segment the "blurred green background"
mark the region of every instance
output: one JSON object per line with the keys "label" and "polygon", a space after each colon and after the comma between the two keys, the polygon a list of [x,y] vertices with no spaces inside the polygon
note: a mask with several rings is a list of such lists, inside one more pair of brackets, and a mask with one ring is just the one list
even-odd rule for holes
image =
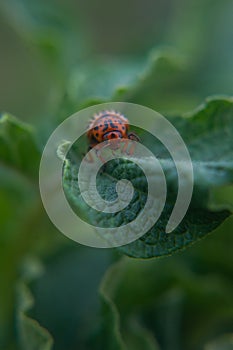
{"label": "blurred green background", "polygon": [[[52,226],[43,209],[39,198],[37,180],[33,181],[22,173],[0,164],[0,350],[21,349],[50,349],[50,337],[47,332],[38,330],[35,325],[19,322],[21,299],[22,283],[29,285],[36,302],[27,315],[37,320],[50,332],[54,340],[54,349],[68,350],[79,349],[129,349],[194,350],[233,349],[233,267],[233,220],[229,219],[218,229],[204,240],[174,256],[156,260],[145,261],[126,258],[110,267],[122,257],[113,250],[105,251],[82,247],[64,237]],[[60,121],[79,109],[92,103],[125,98],[130,102],[141,103],[167,115],[179,115],[195,108],[209,95],[233,95],[233,2],[229,0],[166,0],[122,1],[26,0],[3,0],[0,4],[0,109],[10,113],[35,127],[38,145],[42,148],[49,134]],[[149,72],[145,89],[124,95],[125,87],[134,83],[147,66]],[[163,52],[169,57],[150,69],[150,57],[159,52]],[[120,327],[120,335],[116,331],[116,327]]]}

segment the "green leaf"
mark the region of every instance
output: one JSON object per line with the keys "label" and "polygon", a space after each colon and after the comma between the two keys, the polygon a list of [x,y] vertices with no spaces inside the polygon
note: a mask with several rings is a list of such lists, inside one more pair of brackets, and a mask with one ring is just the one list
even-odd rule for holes
{"label": "green leaf", "polygon": [[122,60],[118,59],[117,61],[112,59],[106,60],[96,58],[95,62],[89,62],[80,66],[72,73],[68,87],[68,94],[71,100],[75,104],[76,108],[86,105],[93,104],[93,102],[102,102],[111,100],[116,93],[116,91],[124,89],[136,83],[141,71],[144,69],[144,65],[142,61]]}
{"label": "green leaf", "polygon": [[[111,271],[108,271],[103,280],[101,284],[100,291],[100,295],[102,299],[102,324],[100,325],[100,329],[98,333],[97,341],[95,338],[95,342],[98,341],[98,346],[99,348],[105,344],[108,349],[113,350],[126,350],[126,345],[123,339],[120,332],[120,325],[119,314],[112,300],[111,295],[107,290],[108,282],[112,277],[112,268],[116,273],[117,268],[112,267]],[[118,276],[114,274],[114,279],[117,283]]]}
{"label": "green leaf", "polygon": [[0,260],[1,292],[2,296],[0,304],[0,329],[1,327],[0,341],[7,342],[7,338],[11,338],[12,320],[11,315],[13,307],[13,284],[16,277],[18,264],[21,257],[32,243],[38,224],[37,219],[40,225],[44,220],[40,217],[41,206],[38,200],[38,188],[36,179],[38,175],[40,153],[35,140],[35,136],[31,127],[21,122],[12,116],[6,113],[0,115],[0,209],[1,213],[0,228]]}
{"label": "green leaf", "polygon": [[29,250],[30,253],[43,250],[44,253],[49,250],[57,249],[57,245],[64,244],[64,237],[57,235],[57,232],[50,222],[44,211],[38,192],[38,183],[37,179],[39,170],[40,150],[37,144],[33,128],[10,115],[5,113],[0,116],[0,210],[1,214],[0,227],[0,275],[1,293],[2,297],[0,301],[0,342],[4,344],[4,348],[7,348],[7,343],[12,342],[13,325],[13,321],[12,317],[14,296],[13,292],[19,264],[24,256]]}
{"label": "green leaf", "polygon": [[74,106],[74,109],[79,109],[85,106],[110,101],[120,101],[131,102],[148,106],[163,111],[174,113],[176,109],[181,110],[187,110],[187,108],[194,105],[195,98],[188,86],[187,77],[188,67],[184,58],[173,49],[169,48],[155,49],[151,51],[148,57],[143,59],[131,57],[122,59],[115,60],[111,58],[101,58],[97,57],[94,62],[91,61],[81,65],[72,73],[68,87],[68,95]]}
{"label": "green leaf", "polygon": [[124,259],[110,267],[104,277],[100,287],[100,294],[103,306],[102,309],[102,321],[98,335],[98,337],[95,341],[99,340],[99,348],[101,348],[101,339],[102,341],[102,347],[104,346],[109,349],[120,350],[135,349],[155,350],[159,350],[158,344],[150,331],[141,325],[136,318],[131,318],[126,327],[122,330],[119,312],[114,301],[114,296],[122,277],[123,270],[125,263]]}
{"label": "green leaf", "polygon": [[17,312],[17,324],[18,336],[21,349],[26,350],[48,350],[52,349],[53,341],[51,336],[48,331],[44,328],[34,319],[29,316],[29,313],[33,306],[34,300],[30,291],[27,286],[26,281],[28,283],[35,278],[38,278],[38,276],[41,272],[41,267],[39,263],[32,260],[26,264],[28,270],[24,271],[25,277],[19,282],[17,290],[18,303]]}
{"label": "green leaf", "polygon": [[[188,66],[187,59],[174,49],[165,47],[161,49],[154,49],[149,53],[147,61],[144,64],[143,69],[139,70],[137,75],[132,83],[118,88],[115,92],[112,98],[113,101],[126,101],[141,104],[168,113],[175,113],[176,110],[187,110],[191,104],[192,106],[195,99],[189,87],[189,82],[187,78]],[[164,95],[164,90],[167,93]]]}
{"label": "green leaf", "polygon": [[[205,265],[205,269],[201,268],[202,263],[207,263],[208,257],[202,261],[198,252],[201,245],[196,250],[196,256],[185,253],[164,259],[153,259],[145,261],[132,259],[125,257],[110,267],[103,280],[100,291],[104,306],[103,318],[107,321],[102,324],[103,330],[108,334],[116,329],[115,336],[123,340],[127,349],[135,348],[128,346],[129,339],[132,345],[131,336],[135,341],[138,335],[131,328],[132,320],[137,320],[145,330],[150,339],[155,340],[152,349],[156,349],[155,337],[162,349],[174,350],[185,349],[200,349],[218,334],[231,330],[233,318],[232,289],[231,275],[228,274],[227,269],[222,269],[217,272],[214,265]],[[208,242],[205,242],[205,252],[208,252]],[[144,338],[145,344],[147,336],[144,332]],[[219,246],[215,243],[215,249]]]}
{"label": "green leaf", "polygon": [[40,157],[40,152],[37,144],[36,144],[34,132],[32,128],[28,125],[18,120],[12,116],[8,114],[2,114],[0,117],[0,164],[10,168],[14,171],[23,175],[26,175],[29,179],[33,179],[38,176],[38,172]]}
{"label": "green leaf", "polygon": [[[166,206],[160,218],[151,230],[133,243],[117,248],[124,253],[132,257],[145,258],[167,255],[184,248],[203,237],[220,225],[230,214],[228,203],[225,207],[221,202],[222,210],[214,211],[209,209],[211,205],[211,194],[216,188],[220,191],[223,186],[233,184],[233,99],[222,98],[210,100],[186,118],[173,118],[171,121],[183,138],[189,150],[193,164],[194,172],[194,192],[190,207],[185,217],[179,226],[169,234],[165,233],[165,227],[172,209],[174,205],[177,191],[177,176],[175,167],[164,147],[154,140],[147,134],[140,135],[143,144],[152,150],[160,161],[166,176],[168,192]],[[101,195],[105,199],[110,201],[116,198],[115,186],[118,180],[125,178],[131,181],[135,190],[132,202],[123,210],[114,214],[107,214],[95,211],[84,202],[79,191],[78,181],[77,160],[70,153],[64,167],[63,181],[65,192],[73,208],[79,215],[88,220],[94,225],[105,227],[116,227],[135,219],[145,203],[147,191],[146,179],[141,170],[132,162],[124,160],[115,160],[106,164],[97,178],[97,187]],[[150,159],[138,159],[143,167],[153,168]]]}
{"label": "green leaf", "polygon": [[[55,348],[59,350],[77,348],[96,349],[88,344],[93,334],[100,323],[99,316],[99,311],[100,305],[97,290],[103,274],[112,261],[111,250],[102,251],[76,245],[69,241],[69,246],[61,249],[50,256],[44,264],[45,270],[43,274],[34,279],[30,285],[35,301],[35,303],[30,315],[37,320],[49,330],[53,336]],[[63,327],[65,323],[68,327]]]}

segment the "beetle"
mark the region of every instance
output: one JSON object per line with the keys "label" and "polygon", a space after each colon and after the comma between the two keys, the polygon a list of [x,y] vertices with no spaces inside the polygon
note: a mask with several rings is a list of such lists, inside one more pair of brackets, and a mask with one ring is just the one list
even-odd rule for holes
{"label": "beetle", "polygon": [[[87,135],[89,143],[89,150],[96,146],[100,146],[96,148],[100,148],[101,143],[105,141],[109,141],[112,149],[116,149],[120,142],[124,142],[123,152],[125,152],[127,148],[128,144],[127,140],[140,141],[139,137],[134,133],[129,131],[130,124],[128,119],[121,113],[117,111],[113,110],[105,110],[95,114],[91,120],[87,131]],[[134,150],[133,144],[131,146],[129,152],[130,155],[132,155]],[[110,140],[115,141],[110,143]],[[103,161],[100,156],[99,154],[99,158]]]}

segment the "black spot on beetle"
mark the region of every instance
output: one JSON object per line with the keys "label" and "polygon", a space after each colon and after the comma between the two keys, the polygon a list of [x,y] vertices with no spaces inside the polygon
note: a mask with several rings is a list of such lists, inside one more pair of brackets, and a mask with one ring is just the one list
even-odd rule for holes
{"label": "black spot on beetle", "polygon": [[117,128],[119,127],[114,124],[115,123],[110,122],[111,129],[112,128]]}
{"label": "black spot on beetle", "polygon": [[108,123],[104,123],[104,127],[105,126],[103,130],[104,131],[106,131],[108,128]]}
{"label": "black spot on beetle", "polygon": [[98,130],[99,128],[99,126],[97,126],[93,128],[95,129],[93,130]]}

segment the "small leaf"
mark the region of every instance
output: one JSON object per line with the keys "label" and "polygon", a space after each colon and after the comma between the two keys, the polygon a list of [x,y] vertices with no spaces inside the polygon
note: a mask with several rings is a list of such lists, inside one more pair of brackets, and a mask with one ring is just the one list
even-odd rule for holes
{"label": "small leaf", "polygon": [[131,319],[127,327],[122,330],[120,315],[118,310],[114,301],[115,291],[117,290],[118,286],[122,279],[125,262],[126,261],[122,260],[109,268],[102,281],[100,288],[100,294],[103,306],[102,313],[102,322],[98,336],[102,341],[102,346],[105,345],[109,349],[124,350],[131,349],[160,350],[152,334],[145,328],[140,325],[136,319]]}
{"label": "small leaf", "polygon": [[0,115],[0,210],[1,214],[0,225],[0,264],[1,286],[0,311],[0,327],[2,331],[0,333],[0,342],[7,343],[11,335],[7,328],[12,329],[12,319],[11,314],[14,295],[13,294],[13,286],[19,261],[26,251],[34,244],[34,240],[37,234],[35,228],[39,229],[39,225],[46,221],[43,216],[39,217],[42,212],[40,202],[38,202],[38,187],[36,179],[38,173],[40,153],[35,140],[33,129],[26,124],[21,122],[12,116],[6,113]]}
{"label": "small leaf", "polygon": [[2,162],[2,164],[13,169],[14,171],[19,172],[23,175],[33,179],[38,176],[38,170],[39,166],[40,154],[39,149],[36,143],[33,129],[28,125],[18,120],[12,116],[8,114],[2,114],[0,117],[0,166]]}
{"label": "small leaf", "polygon": [[[94,342],[98,342],[98,346],[100,347],[104,345],[111,350],[127,350],[126,345],[122,338],[120,331],[120,325],[119,314],[117,308],[112,300],[111,293],[107,291],[109,280],[112,276],[112,270],[114,270],[114,273],[117,272],[117,268],[114,264],[114,267],[108,270],[101,284],[100,289],[100,294],[102,301],[102,324],[99,326],[98,337]],[[117,284],[118,276],[114,274],[114,280]]]}
{"label": "small leaf", "polygon": [[51,336],[48,331],[39,324],[35,319],[31,318],[28,314],[32,308],[34,303],[34,300],[28,287],[26,283],[30,282],[32,279],[37,278],[41,271],[41,266],[35,261],[30,260],[30,264],[29,261],[26,266],[28,266],[26,271],[24,271],[24,278],[18,283],[17,294],[18,299],[17,316],[18,335],[20,344],[20,348],[23,350],[30,350],[34,349],[39,350],[52,350],[53,341]]}

